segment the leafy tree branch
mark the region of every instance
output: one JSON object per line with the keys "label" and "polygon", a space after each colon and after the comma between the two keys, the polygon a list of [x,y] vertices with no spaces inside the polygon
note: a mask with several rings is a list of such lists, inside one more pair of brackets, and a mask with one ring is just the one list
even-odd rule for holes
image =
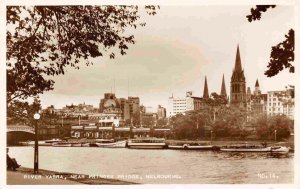
{"label": "leafy tree branch", "polygon": [[[265,71],[265,75],[268,77],[272,77],[276,75],[281,71],[284,69],[289,69],[289,73],[294,73],[295,69],[294,64],[293,66],[294,58],[294,30],[290,28],[289,33],[285,35],[286,39],[275,46],[272,47],[270,58],[270,62],[268,64],[267,68],[269,68]],[[261,18],[262,12],[266,12],[268,9],[277,7],[275,6],[277,5],[256,5],[256,8],[251,8],[251,14],[246,16],[249,22],[262,19]]]}
{"label": "leafy tree branch", "polygon": [[[139,6],[34,6],[30,7],[20,6],[7,6],[7,30],[6,34],[7,50],[7,102],[8,104],[17,99],[26,99],[29,97],[34,97],[46,91],[53,90],[54,86],[54,81],[47,76],[64,75],[67,66],[79,69],[79,63],[84,62],[87,66],[92,64],[90,58],[105,56],[115,59],[117,50],[122,55],[126,54],[130,44],[135,44],[135,39],[128,29],[146,25],[140,21]],[[148,5],[144,7],[148,15],[155,15],[159,6]]]}

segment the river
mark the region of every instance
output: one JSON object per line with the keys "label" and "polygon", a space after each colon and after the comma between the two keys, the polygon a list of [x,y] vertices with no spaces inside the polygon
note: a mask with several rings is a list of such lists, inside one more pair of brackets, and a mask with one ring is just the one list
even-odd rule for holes
{"label": "river", "polygon": [[[39,168],[54,171],[82,174],[98,177],[104,177],[130,181],[139,183],[160,184],[183,184],[187,183],[194,184],[249,184],[272,183],[293,183],[294,173],[294,162],[293,153],[289,153],[289,157],[281,158],[277,158],[269,157],[265,154],[247,153],[230,153],[222,152],[200,151],[171,150],[167,149],[161,150],[146,150],[128,149],[124,148],[116,149],[89,147],[39,147]],[[25,167],[33,168],[33,161],[34,147],[26,146],[28,147],[10,147],[9,155],[17,159],[18,163]]]}

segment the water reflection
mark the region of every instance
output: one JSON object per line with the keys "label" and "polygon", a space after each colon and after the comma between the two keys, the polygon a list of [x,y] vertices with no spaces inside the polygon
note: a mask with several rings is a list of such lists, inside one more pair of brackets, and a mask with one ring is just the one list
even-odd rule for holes
{"label": "water reflection", "polygon": [[232,159],[268,159],[273,158],[278,159],[293,158],[293,154],[291,153],[287,155],[277,156],[275,156],[269,153],[252,153],[246,152],[248,153],[242,152],[221,152],[217,154],[221,157],[219,158]]}

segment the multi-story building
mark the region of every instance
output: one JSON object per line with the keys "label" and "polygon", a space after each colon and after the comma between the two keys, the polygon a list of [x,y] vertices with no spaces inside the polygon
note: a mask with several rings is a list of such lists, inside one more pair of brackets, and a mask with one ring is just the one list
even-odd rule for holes
{"label": "multi-story building", "polygon": [[50,114],[55,114],[55,110],[54,105],[50,105],[50,106],[43,110],[43,112]]}
{"label": "multi-story building", "polygon": [[128,102],[130,109],[130,113],[131,115],[137,113],[139,113],[140,105],[140,101],[139,97],[128,97]]}
{"label": "multi-story building", "polygon": [[123,123],[132,121],[135,123],[139,122],[140,112],[140,101],[139,97],[128,97],[128,99],[122,98],[117,98],[114,93],[104,93],[104,98],[100,100],[99,109],[99,113],[117,114],[119,118],[120,116]]}
{"label": "multi-story building", "polygon": [[129,105],[130,120],[131,120],[136,124],[141,124],[139,123],[140,121],[140,101],[139,97],[128,97],[128,101],[127,102]]}
{"label": "multi-story building", "polygon": [[202,98],[192,96],[192,92],[191,91],[187,91],[189,92],[186,92],[186,96],[185,98],[181,98],[169,97],[168,108],[168,116],[173,116],[177,114],[192,110],[199,110],[201,107],[202,102]]}
{"label": "multi-story building", "polygon": [[156,137],[162,137],[167,138],[172,135],[171,129],[165,128],[149,128],[141,127],[137,128],[123,127],[116,127],[114,128],[110,126],[103,127],[92,124],[88,124],[90,125],[72,126],[70,133],[71,138],[81,138],[96,139],[100,138],[102,139],[121,138],[142,137],[147,137],[151,136]]}
{"label": "multi-story building", "polygon": [[99,113],[97,114],[89,115],[88,118],[90,122],[96,124],[100,126],[112,126],[119,127],[122,119],[120,114],[115,114],[103,113]]}
{"label": "multi-story building", "polygon": [[127,100],[128,99],[122,98],[120,98],[120,101],[122,113],[122,119],[125,120],[130,120],[131,116],[130,118],[130,106]]}
{"label": "multi-story building", "polygon": [[116,114],[120,114],[121,116],[122,112],[121,107],[121,103],[119,99],[117,98],[116,97],[114,93],[105,93],[104,96],[104,98],[100,100],[99,108],[99,112],[101,113]]}
{"label": "multi-story building", "polygon": [[287,90],[277,91],[268,91],[267,104],[267,114],[270,115],[274,115],[278,114],[281,115],[285,115],[291,119],[294,119],[294,109],[295,105],[294,98],[294,89],[285,89]]}
{"label": "multi-story building", "polygon": [[249,113],[250,111],[252,115],[255,116],[267,113],[267,94],[262,94],[260,88],[258,80],[257,79],[255,85],[255,89],[252,95],[251,92],[250,87],[248,87],[247,92],[247,110]]}
{"label": "multi-story building", "polygon": [[44,113],[59,115],[66,117],[71,117],[86,116],[90,114],[96,113],[97,111],[97,109],[92,106],[94,105],[86,105],[85,103],[81,103],[83,104],[73,105],[75,104],[67,105],[61,109],[55,109],[53,105],[50,106],[43,110]]}
{"label": "multi-story building", "polygon": [[158,119],[161,119],[166,118],[166,108],[165,108],[160,105],[158,105],[157,114]]}

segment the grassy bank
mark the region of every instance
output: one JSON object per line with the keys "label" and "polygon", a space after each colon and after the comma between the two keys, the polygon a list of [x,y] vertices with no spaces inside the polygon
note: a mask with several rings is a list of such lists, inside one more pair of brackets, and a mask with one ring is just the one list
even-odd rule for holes
{"label": "grassy bank", "polygon": [[[48,178],[54,178],[52,179],[58,178],[56,179],[66,180],[79,183],[80,184],[99,185],[104,185],[102,184],[109,185],[121,185],[138,184],[136,183],[125,181],[123,181],[115,179],[99,178],[100,177],[93,178],[88,175],[71,173],[63,172],[50,171],[48,170],[39,169],[39,174],[37,175],[40,175],[46,179],[51,180],[53,180]],[[33,175],[33,169],[29,168],[21,167],[16,171],[19,173],[21,173],[25,175]]]}

